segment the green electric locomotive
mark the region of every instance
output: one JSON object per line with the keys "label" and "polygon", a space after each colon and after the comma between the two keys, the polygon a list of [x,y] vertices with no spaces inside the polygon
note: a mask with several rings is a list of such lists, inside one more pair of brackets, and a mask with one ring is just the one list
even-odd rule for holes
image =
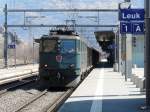
{"label": "green electric locomotive", "polygon": [[82,39],[82,38],[72,31],[65,30],[51,30],[49,34],[50,35],[44,35],[39,39],[34,40],[39,43],[40,43],[39,54],[39,75],[41,80],[43,80],[43,82],[48,82],[49,87],[50,86],[57,87],[61,86],[62,87],[74,87],[84,78],[86,73],[92,68],[92,53],[93,49],[87,44],[85,40]]}

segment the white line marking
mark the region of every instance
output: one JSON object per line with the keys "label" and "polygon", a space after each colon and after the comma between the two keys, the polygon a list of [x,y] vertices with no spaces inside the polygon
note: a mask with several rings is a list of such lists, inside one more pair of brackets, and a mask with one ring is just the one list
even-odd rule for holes
{"label": "white line marking", "polygon": [[100,80],[98,80],[96,89],[95,96],[93,99],[93,101],[90,112],[102,112],[102,97],[97,97],[98,95],[102,96],[103,94],[103,85],[104,73],[104,69],[105,68],[101,69],[99,74],[96,75],[98,75],[98,79]]}

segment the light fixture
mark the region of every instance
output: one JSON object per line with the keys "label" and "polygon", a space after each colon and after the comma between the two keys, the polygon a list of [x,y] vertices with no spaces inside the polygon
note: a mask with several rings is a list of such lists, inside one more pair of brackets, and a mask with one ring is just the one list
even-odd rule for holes
{"label": "light fixture", "polygon": [[130,9],[131,5],[130,0],[123,2],[119,4],[119,9]]}

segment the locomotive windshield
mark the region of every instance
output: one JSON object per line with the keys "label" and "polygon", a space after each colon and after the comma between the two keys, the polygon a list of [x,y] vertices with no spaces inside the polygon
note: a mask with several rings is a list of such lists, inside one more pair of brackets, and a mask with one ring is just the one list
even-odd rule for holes
{"label": "locomotive windshield", "polygon": [[61,43],[61,53],[75,53],[75,40],[62,40]]}
{"label": "locomotive windshield", "polygon": [[44,40],[43,43],[43,52],[49,52],[56,51],[57,41],[58,40]]}
{"label": "locomotive windshield", "polygon": [[58,50],[59,49],[60,49],[60,53],[75,53],[75,40],[68,40],[62,39],[64,40],[45,40],[41,41],[40,45],[41,43],[40,47],[40,51],[45,52],[57,52]]}

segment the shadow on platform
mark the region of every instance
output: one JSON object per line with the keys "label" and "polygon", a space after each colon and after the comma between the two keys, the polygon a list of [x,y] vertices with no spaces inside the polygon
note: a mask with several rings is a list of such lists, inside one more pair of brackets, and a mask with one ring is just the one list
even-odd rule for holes
{"label": "shadow on platform", "polygon": [[103,100],[103,112],[150,112],[150,111],[144,111],[139,108],[145,104],[143,103],[145,103],[143,98],[138,98],[136,99],[107,99]]}
{"label": "shadow on platform", "polygon": [[[96,100],[97,103],[101,105],[98,106],[102,107],[102,111],[101,110],[101,109],[96,111],[96,112],[150,112],[150,110],[144,111],[139,108],[144,105],[144,98],[138,98],[136,99],[110,99]],[[91,106],[93,102],[93,100],[80,100],[82,101],[78,101],[66,102],[63,106],[58,112],[90,112],[91,110]],[[101,102],[103,103],[100,103]]]}
{"label": "shadow on platform", "polygon": [[94,67],[99,68],[112,68],[113,66],[113,65],[107,62],[100,62]]}

